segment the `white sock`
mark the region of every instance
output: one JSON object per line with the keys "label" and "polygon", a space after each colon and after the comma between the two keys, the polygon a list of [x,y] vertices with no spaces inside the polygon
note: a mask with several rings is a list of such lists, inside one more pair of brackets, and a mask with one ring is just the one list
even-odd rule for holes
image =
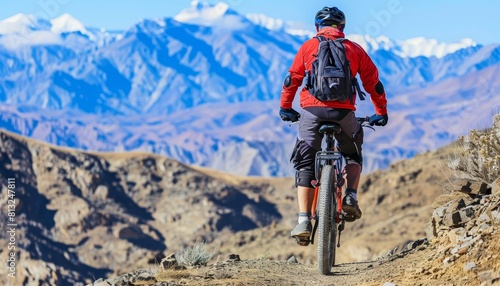
{"label": "white sock", "polygon": [[305,221],[310,221],[310,214],[307,212],[299,212],[298,215],[298,222],[299,224]]}
{"label": "white sock", "polygon": [[346,189],[346,195],[348,195],[352,197],[353,199],[357,201],[357,191],[353,189]]}

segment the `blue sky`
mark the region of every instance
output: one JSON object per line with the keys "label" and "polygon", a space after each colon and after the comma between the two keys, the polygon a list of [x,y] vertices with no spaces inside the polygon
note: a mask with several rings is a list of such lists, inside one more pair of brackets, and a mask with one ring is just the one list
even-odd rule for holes
{"label": "blue sky", "polygon": [[[453,42],[465,38],[471,38],[477,42],[483,44],[500,43],[499,33],[495,32],[500,26],[500,0],[477,0],[473,1],[457,0],[346,0],[340,1],[306,0],[227,0],[226,2],[234,9],[243,14],[252,13],[262,13],[272,17],[293,21],[302,22],[313,25],[314,14],[324,6],[337,6],[346,13],[347,19],[346,33],[365,33],[373,36],[384,35],[394,39],[406,39],[421,36],[447,42]],[[64,13],[69,13],[86,25],[111,29],[126,29],[143,18],[171,17],[190,5],[191,0],[30,0],[21,0],[11,1],[3,0],[0,11],[0,20],[18,13],[34,14],[48,18],[53,18]],[[205,0],[209,3],[216,3],[220,1]]]}

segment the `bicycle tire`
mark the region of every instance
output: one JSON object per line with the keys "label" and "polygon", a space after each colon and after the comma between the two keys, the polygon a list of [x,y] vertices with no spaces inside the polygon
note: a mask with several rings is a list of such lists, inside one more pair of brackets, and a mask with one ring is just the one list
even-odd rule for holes
{"label": "bicycle tire", "polygon": [[331,269],[334,264],[335,260],[337,226],[335,221],[336,209],[336,201],[334,196],[335,188],[335,168],[331,165],[324,165],[321,174],[318,205],[318,268],[321,274],[326,275],[331,274]]}

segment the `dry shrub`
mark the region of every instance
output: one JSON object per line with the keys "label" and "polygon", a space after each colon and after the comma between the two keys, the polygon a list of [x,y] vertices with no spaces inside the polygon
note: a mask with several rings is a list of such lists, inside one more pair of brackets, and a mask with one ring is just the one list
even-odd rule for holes
{"label": "dry shrub", "polygon": [[455,177],[462,179],[469,179],[483,182],[489,184],[496,180],[500,175],[500,114],[493,116],[493,126],[485,130],[471,130],[468,136],[463,136],[458,139],[458,146],[455,152],[453,152],[447,163],[448,168],[456,171]]}
{"label": "dry shrub", "polygon": [[215,249],[209,253],[206,249],[206,244],[203,242],[196,242],[193,247],[187,247],[182,249],[175,254],[177,261],[180,265],[191,266],[203,266],[207,264],[210,259],[218,252],[218,249]]}

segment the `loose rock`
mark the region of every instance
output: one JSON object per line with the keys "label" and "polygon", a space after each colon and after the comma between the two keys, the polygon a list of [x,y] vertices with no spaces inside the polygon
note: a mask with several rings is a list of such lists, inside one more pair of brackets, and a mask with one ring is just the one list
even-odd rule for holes
{"label": "loose rock", "polygon": [[163,259],[162,259],[160,263],[163,269],[169,269],[174,267],[177,265],[177,261],[175,257],[175,254],[172,254],[167,257]]}
{"label": "loose rock", "polygon": [[475,268],[476,268],[476,266],[475,262],[471,262],[467,263],[464,267],[464,270],[469,271]]}
{"label": "loose rock", "polygon": [[226,260],[226,262],[236,262],[241,261],[240,256],[237,254],[232,254],[228,255],[228,256]]}
{"label": "loose rock", "polygon": [[143,272],[133,279],[132,283],[135,284],[142,284],[146,283],[150,284],[155,283],[157,282],[155,277],[150,273],[146,272]]}
{"label": "loose rock", "polygon": [[287,263],[290,263],[288,264],[293,263],[298,263],[297,258],[296,260],[295,256],[292,255],[287,261]]}

